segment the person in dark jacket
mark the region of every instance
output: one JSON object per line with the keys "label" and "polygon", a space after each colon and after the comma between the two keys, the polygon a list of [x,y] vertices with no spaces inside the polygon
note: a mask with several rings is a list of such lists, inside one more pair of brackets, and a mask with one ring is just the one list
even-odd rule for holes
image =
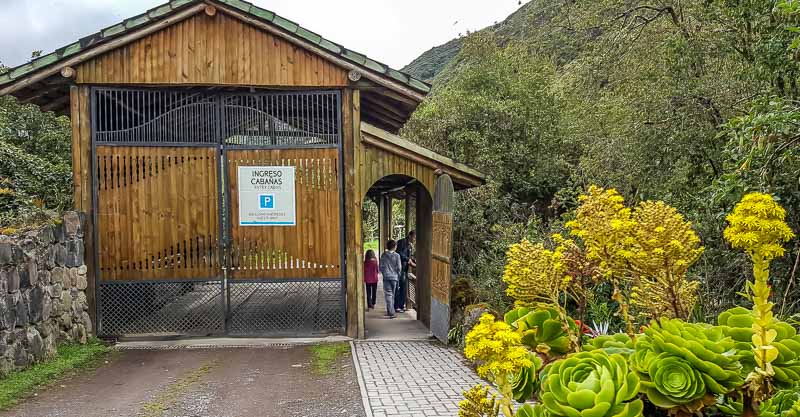
{"label": "person in dark jacket", "polygon": [[415,231],[411,230],[408,234],[406,238],[400,239],[397,243],[397,252],[401,260],[402,270],[398,282],[398,290],[395,299],[395,310],[399,312],[404,312],[406,308],[406,300],[408,284],[408,278],[409,266],[415,266],[412,256],[413,245],[415,242]]}
{"label": "person in dark jacket", "polygon": [[397,244],[394,240],[387,241],[387,250],[381,255],[379,263],[380,271],[383,277],[383,285],[387,314],[388,318],[395,318],[394,300],[400,274],[402,270],[401,262],[401,258],[395,251]]}

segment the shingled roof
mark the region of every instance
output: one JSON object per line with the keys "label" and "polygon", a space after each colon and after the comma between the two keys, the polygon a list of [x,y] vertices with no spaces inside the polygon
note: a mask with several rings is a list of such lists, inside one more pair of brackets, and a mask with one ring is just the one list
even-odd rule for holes
{"label": "shingled roof", "polygon": [[42,69],[53,66],[84,51],[124,35],[129,32],[164,18],[192,4],[216,2],[237,9],[263,21],[270,23],[289,33],[365,70],[382,75],[389,79],[396,81],[423,95],[430,91],[430,85],[409,75],[391,68],[360,53],[350,50],[274,13],[242,0],[174,0],[139,15],[125,20],[33,60],[25,64],[15,67],[0,75],[0,89]]}

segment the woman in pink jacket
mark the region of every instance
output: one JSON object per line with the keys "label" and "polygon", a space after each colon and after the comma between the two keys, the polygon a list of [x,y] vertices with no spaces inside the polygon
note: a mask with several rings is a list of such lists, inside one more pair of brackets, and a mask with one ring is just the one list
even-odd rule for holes
{"label": "woman in pink jacket", "polygon": [[366,296],[368,307],[368,309],[374,309],[376,301],[377,286],[378,280],[378,271],[379,267],[377,258],[373,250],[367,250],[364,263],[364,281],[366,285]]}

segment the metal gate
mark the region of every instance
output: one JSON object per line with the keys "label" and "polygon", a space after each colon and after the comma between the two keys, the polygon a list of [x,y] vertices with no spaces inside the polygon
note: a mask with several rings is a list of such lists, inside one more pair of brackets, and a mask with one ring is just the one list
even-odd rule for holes
{"label": "metal gate", "polygon": [[[234,91],[92,88],[92,147],[95,224],[98,334],[104,336],[141,335],[307,335],[344,332],[345,299],[343,243],[340,92],[336,91],[243,93]],[[237,171],[246,166],[295,167],[296,224],[256,227],[239,221]]]}

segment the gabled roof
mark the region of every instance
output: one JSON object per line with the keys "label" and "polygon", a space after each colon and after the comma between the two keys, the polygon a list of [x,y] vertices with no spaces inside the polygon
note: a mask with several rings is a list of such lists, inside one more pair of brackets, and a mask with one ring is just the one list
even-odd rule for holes
{"label": "gabled roof", "polygon": [[454,183],[456,189],[465,189],[484,185],[487,179],[485,174],[464,164],[425,148],[409,140],[364,122],[361,125],[362,141],[367,144],[415,161],[434,169],[440,170],[450,176]]}
{"label": "gabled roof", "polygon": [[391,80],[402,84],[423,95],[430,91],[430,85],[409,75],[396,70],[364,55],[346,48],[270,11],[241,0],[172,0],[172,1],[97,32],[32,61],[14,68],[0,76],[0,89],[18,80],[47,67],[55,66],[69,58],[89,49],[110,41],[148,24],[168,17],[174,13],[191,5],[205,3],[217,3],[236,9],[262,21],[270,23],[287,32],[340,58],[367,71],[381,75]]}

